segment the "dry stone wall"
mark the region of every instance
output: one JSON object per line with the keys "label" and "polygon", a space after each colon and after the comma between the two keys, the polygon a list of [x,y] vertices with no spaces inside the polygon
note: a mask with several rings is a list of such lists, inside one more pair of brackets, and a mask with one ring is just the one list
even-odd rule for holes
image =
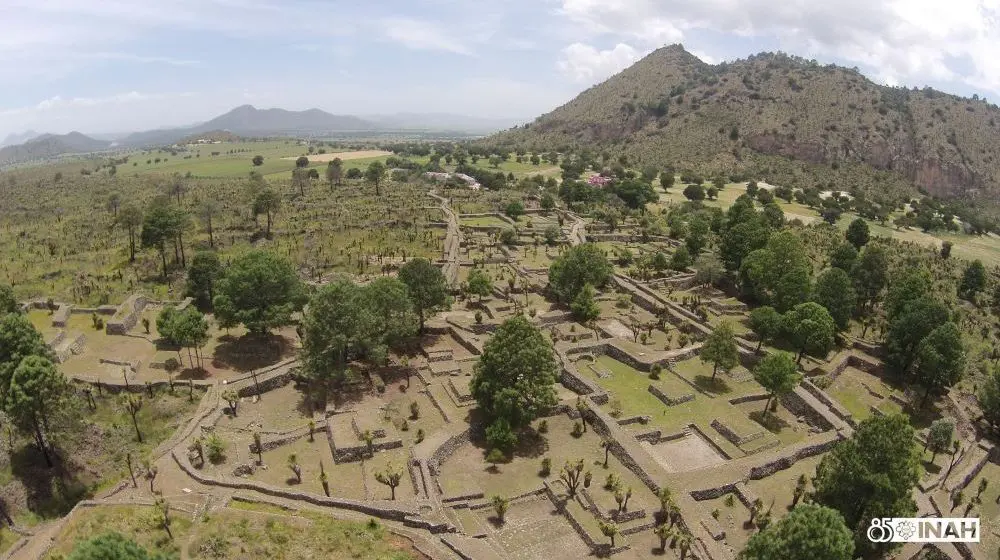
{"label": "dry stone wall", "polygon": [[124,335],[136,325],[141,315],[149,300],[144,295],[134,294],[128,297],[118,309],[114,316],[107,321],[105,329],[107,334],[112,335]]}

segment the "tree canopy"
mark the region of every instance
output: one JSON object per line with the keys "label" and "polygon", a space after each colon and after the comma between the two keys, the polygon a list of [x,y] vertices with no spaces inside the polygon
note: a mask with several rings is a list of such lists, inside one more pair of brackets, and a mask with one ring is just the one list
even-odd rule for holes
{"label": "tree canopy", "polygon": [[195,305],[202,310],[210,310],[215,293],[215,286],[223,271],[222,266],[217,254],[212,251],[200,251],[195,254],[188,272],[185,292],[185,296],[194,298]]}
{"label": "tree canopy", "polygon": [[267,251],[254,250],[235,258],[226,270],[226,274],[217,282],[216,295],[213,301],[216,318],[221,326],[228,327],[243,324],[254,334],[263,334],[271,329],[290,324],[293,312],[301,309],[305,299],[303,288],[290,262]]}
{"label": "tree canopy", "polygon": [[713,364],[713,380],[720,366],[726,372],[738,364],[739,357],[738,350],[732,325],[727,321],[722,321],[706,339],[703,344],[699,355],[701,360]]}
{"label": "tree canopy", "polygon": [[790,514],[776,523],[753,535],[740,555],[740,560],[852,560],[855,547],[852,531],[845,524],[843,516],[834,509],[814,504],[800,504]]}
{"label": "tree canopy", "polygon": [[814,302],[806,302],[798,305],[784,314],[785,331],[790,341],[798,351],[797,361],[801,361],[802,355],[807,354],[822,357],[833,348],[836,329],[835,322],[826,308]]}
{"label": "tree canopy", "polygon": [[556,362],[553,350],[541,332],[521,314],[500,324],[492,338],[485,345],[480,360],[476,363],[470,385],[471,392],[490,423],[501,421],[506,422],[514,429],[521,428],[557,403],[556,394],[553,385],[558,379]]}
{"label": "tree canopy", "polygon": [[771,236],[764,248],[753,251],[744,259],[740,268],[741,283],[745,292],[761,302],[772,305],[779,311],[783,312],[808,299],[811,287],[811,264],[802,242],[798,235],[791,231],[783,231]]}
{"label": "tree canopy", "polygon": [[342,379],[350,360],[366,357],[380,364],[386,358],[388,349],[417,332],[417,319],[405,284],[394,278],[380,278],[365,286],[359,286],[347,277],[338,277],[318,290],[312,298],[303,319],[303,349],[305,370],[311,377],[325,381]]}
{"label": "tree canopy", "polygon": [[813,300],[827,309],[834,320],[839,330],[847,329],[851,317],[857,307],[857,296],[847,272],[839,268],[829,268],[818,277],[813,294]]}
{"label": "tree canopy", "polygon": [[599,288],[603,287],[612,275],[612,268],[602,250],[596,245],[588,243],[569,248],[550,265],[548,274],[550,288],[560,301],[567,304],[573,301],[586,284]]}
{"label": "tree canopy", "polygon": [[917,380],[925,389],[924,402],[931,394],[952,386],[961,380],[965,370],[965,351],[963,346],[961,332],[955,323],[949,321],[936,328],[921,340],[917,348],[914,372]]}
{"label": "tree canopy", "polygon": [[398,277],[405,284],[409,291],[409,295],[419,318],[419,331],[423,332],[425,320],[428,315],[447,308],[448,302],[448,292],[447,284],[441,269],[434,265],[424,258],[414,258],[400,268]]}
{"label": "tree canopy", "polygon": [[756,381],[770,393],[764,410],[767,411],[773,398],[792,391],[801,380],[794,358],[788,353],[775,351],[768,354],[762,358],[755,368],[753,374]]}
{"label": "tree canopy", "polygon": [[858,250],[867,245],[870,238],[869,226],[865,220],[859,217],[851,222],[845,234],[846,239]]}
{"label": "tree canopy", "polygon": [[920,451],[914,444],[914,430],[905,416],[897,414],[886,416],[873,416],[861,422],[852,437],[841,442],[821,460],[814,481],[814,502],[835,509],[843,515],[847,526],[854,531],[856,549],[868,556],[874,551],[886,552],[888,544],[871,543],[864,532],[873,517],[912,517],[917,510],[911,492],[921,476]]}
{"label": "tree canopy", "polygon": [[0,315],[8,313],[15,313],[20,311],[20,307],[14,294],[12,287],[7,284],[0,283]]}

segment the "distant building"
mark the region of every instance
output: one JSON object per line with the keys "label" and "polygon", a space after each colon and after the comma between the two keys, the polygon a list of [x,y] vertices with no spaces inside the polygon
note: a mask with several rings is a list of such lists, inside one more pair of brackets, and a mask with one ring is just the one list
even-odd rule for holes
{"label": "distant building", "polygon": [[480,190],[481,186],[476,179],[466,174],[458,173],[436,172],[425,172],[424,176],[435,181],[445,181],[453,177],[454,177],[463,181],[468,185],[471,190]]}
{"label": "distant building", "polygon": [[592,186],[599,187],[604,187],[611,183],[614,180],[610,177],[608,177],[601,175],[593,175],[587,179],[587,183]]}

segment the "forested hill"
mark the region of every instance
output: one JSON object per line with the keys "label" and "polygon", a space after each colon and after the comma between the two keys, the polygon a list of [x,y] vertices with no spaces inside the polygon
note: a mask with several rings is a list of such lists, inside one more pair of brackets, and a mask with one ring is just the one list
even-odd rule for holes
{"label": "forested hill", "polygon": [[957,97],[930,89],[912,90],[876,85],[855,70],[820,64],[784,54],[765,53],[730,63],[708,65],[676,44],[657,50],[630,67],[528,125],[495,135],[485,142],[533,149],[566,151],[585,148],[617,156],[623,154],[638,163],[685,167],[705,173],[750,171],[774,174],[799,186],[826,186],[831,178],[873,186],[887,183],[914,185],[936,195],[954,195],[1000,201],[1000,109],[982,99]]}

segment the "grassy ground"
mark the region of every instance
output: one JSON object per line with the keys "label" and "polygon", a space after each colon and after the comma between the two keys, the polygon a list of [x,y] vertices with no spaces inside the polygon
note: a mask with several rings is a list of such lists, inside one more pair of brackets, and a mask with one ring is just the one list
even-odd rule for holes
{"label": "grassy ground", "polygon": [[144,395],[142,407],[136,417],[144,441],[138,442],[134,426],[120,398],[106,394],[95,397],[97,408],[91,411],[81,398],[72,403],[73,409],[52,426],[58,459],[55,467],[47,469],[40,453],[30,440],[14,437],[12,451],[5,445],[0,453],[0,494],[6,501],[14,518],[27,525],[64,515],[80,500],[93,495],[129,476],[125,456],[130,455],[136,468],[153,449],[170,436],[197,407],[199,394],[196,390],[194,402],[189,402],[186,389],[174,395],[158,391],[153,398]]}
{"label": "grassy ground", "polygon": [[215,511],[192,520],[190,513],[176,511],[172,517],[173,540],[166,535],[152,507],[138,506],[104,506],[82,510],[70,520],[54,542],[48,558],[55,559],[69,553],[78,542],[111,531],[120,532],[150,550],[195,559],[264,558],[282,559],[329,558],[350,558],[376,560],[424,559],[408,541],[390,533],[381,526],[334,520],[317,514],[301,512],[293,515],[275,508],[242,505]]}

